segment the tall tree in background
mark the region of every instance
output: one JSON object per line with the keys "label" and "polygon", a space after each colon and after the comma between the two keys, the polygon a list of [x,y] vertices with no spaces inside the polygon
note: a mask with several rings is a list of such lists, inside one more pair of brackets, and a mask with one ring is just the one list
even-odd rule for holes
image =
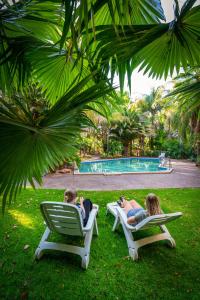
{"label": "tall tree in background", "polygon": [[132,156],[132,151],[133,141],[137,138],[138,138],[142,135],[144,135],[144,131],[145,129],[143,125],[139,115],[136,112],[129,109],[125,109],[123,113],[120,115],[120,119],[112,122],[111,124],[111,128],[110,133],[111,137],[121,142],[123,146],[123,151],[122,155],[128,156],[128,155]]}
{"label": "tall tree in background", "polygon": [[144,98],[137,101],[137,110],[146,117],[151,125],[151,129],[150,131],[151,133],[149,137],[149,141],[150,149],[153,149],[154,145],[154,138],[159,127],[158,113],[161,111],[162,107],[162,101],[163,87],[160,87],[156,89],[152,89],[151,93],[148,95],[144,96]]}

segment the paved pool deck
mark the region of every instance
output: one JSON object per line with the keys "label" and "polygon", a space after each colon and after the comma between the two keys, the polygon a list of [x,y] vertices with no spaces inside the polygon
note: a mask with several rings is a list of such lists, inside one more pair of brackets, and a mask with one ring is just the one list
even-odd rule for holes
{"label": "paved pool deck", "polygon": [[189,161],[185,160],[172,160],[172,166],[174,170],[169,174],[130,174],[108,175],[83,175],[61,174],[56,174],[46,175],[43,179],[43,188],[61,189],[65,189],[92,190],[123,190],[132,189],[155,188],[173,188],[200,187],[200,168],[193,163]]}

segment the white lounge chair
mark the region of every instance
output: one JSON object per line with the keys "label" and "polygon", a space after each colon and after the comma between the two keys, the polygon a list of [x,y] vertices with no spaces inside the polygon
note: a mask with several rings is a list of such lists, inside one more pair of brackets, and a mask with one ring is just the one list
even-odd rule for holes
{"label": "white lounge chair", "polygon": [[[157,241],[163,240],[167,240],[170,247],[175,248],[176,244],[165,225],[163,225],[182,216],[182,213],[180,212],[165,214],[150,216],[146,218],[135,226],[129,225],[127,222],[127,218],[126,214],[122,208],[120,208],[118,204],[115,202],[107,204],[107,211],[114,215],[115,219],[112,231],[115,231],[120,224],[121,224],[125,235],[128,247],[130,257],[134,260],[138,260],[138,249],[143,246]],[[137,231],[147,229],[155,226],[159,227],[162,233],[161,234],[157,234],[147,237],[134,241],[133,233]]]}
{"label": "white lounge chair", "polygon": [[161,154],[159,156],[160,159],[165,159],[166,155],[165,157],[165,152],[161,152]]}
{"label": "white lounge chair", "polygon": [[164,166],[165,165],[165,161],[166,157],[165,152],[161,152],[161,154],[159,156],[160,162],[160,166]]}
{"label": "white lounge chair", "polygon": [[[42,202],[40,206],[41,212],[44,218],[47,227],[46,228],[39,244],[35,252],[35,258],[40,259],[43,254],[45,250],[55,250],[73,253],[81,256],[82,260],[82,268],[87,269],[89,263],[90,247],[93,234],[98,235],[98,229],[97,224],[96,217],[98,210],[98,206],[93,204],[93,208],[90,213],[88,221],[85,227],[83,227],[82,216],[81,218],[80,210],[74,205],[66,203],[56,202]],[[84,238],[84,247],[80,247],[72,245],[68,245],[63,243],[49,242],[48,238],[51,232],[56,232],[63,235],[79,236]]]}

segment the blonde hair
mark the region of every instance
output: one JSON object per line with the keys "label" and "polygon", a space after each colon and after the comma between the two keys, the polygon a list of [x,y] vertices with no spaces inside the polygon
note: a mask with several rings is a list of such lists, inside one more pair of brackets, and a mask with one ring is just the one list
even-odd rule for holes
{"label": "blonde hair", "polygon": [[155,194],[151,193],[149,194],[148,194],[145,200],[146,208],[149,214],[150,215],[154,215],[161,214],[160,201],[159,199]]}
{"label": "blonde hair", "polygon": [[74,201],[75,200],[77,196],[77,192],[74,190],[75,191],[70,190],[66,190],[64,193],[64,202],[70,203]]}

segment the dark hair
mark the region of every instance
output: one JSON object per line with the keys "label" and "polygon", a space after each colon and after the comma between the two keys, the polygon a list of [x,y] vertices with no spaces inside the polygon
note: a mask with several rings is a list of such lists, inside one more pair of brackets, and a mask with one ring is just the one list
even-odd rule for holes
{"label": "dark hair", "polygon": [[73,190],[69,191],[71,190],[67,191],[65,191],[64,194],[64,201],[70,203],[74,200],[75,200],[77,196],[77,192],[75,191],[71,191]]}

